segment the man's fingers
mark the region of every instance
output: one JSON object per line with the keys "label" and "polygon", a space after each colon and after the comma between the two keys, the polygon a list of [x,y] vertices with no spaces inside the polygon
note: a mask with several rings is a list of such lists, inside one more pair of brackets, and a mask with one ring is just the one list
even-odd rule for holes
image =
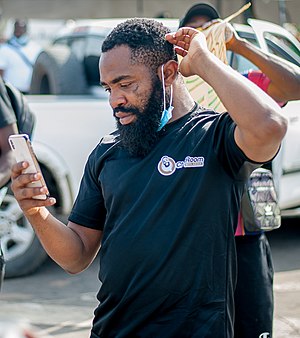
{"label": "man's fingers", "polygon": [[[35,187],[35,188],[23,186],[23,185],[19,186],[20,182],[19,183],[17,178],[16,180],[12,182],[11,186],[12,192],[13,190],[14,195],[23,211],[26,212],[30,209],[35,208],[54,205],[56,203],[56,199],[52,197],[51,197],[44,199],[36,199],[33,197],[40,195],[46,195],[48,194],[48,190],[45,186],[43,187]],[[23,175],[26,176],[31,176],[29,175]]]}
{"label": "man's fingers", "polygon": [[179,47],[175,47],[175,52],[179,55],[183,57],[187,55],[187,51]]}
{"label": "man's fingers", "polygon": [[[16,198],[17,200],[30,199],[34,197],[35,196],[41,195],[48,194],[47,188],[45,187],[40,188],[36,187],[37,188],[28,187],[24,187],[26,188],[19,189],[15,189],[13,190]],[[15,188],[15,185],[12,187]]]}
{"label": "man's fingers", "polygon": [[24,161],[23,162],[19,162],[14,164],[11,169],[11,178],[13,179],[19,176],[20,174],[21,176],[22,171],[28,167],[29,166],[28,162]]}
{"label": "man's fingers", "polygon": [[11,183],[11,188],[13,192],[15,197],[19,204],[25,215],[32,215],[37,213],[41,207],[46,207],[54,205],[56,202],[55,198],[51,197],[47,198],[43,200],[34,198],[36,196],[43,195],[47,195],[49,192],[46,186],[38,187],[34,187],[28,186],[28,184],[34,182],[38,181],[42,179],[42,173],[25,174],[21,172],[29,166],[28,162],[20,162],[13,165],[11,173],[12,182]]}
{"label": "man's fingers", "polygon": [[177,37],[175,35],[171,35],[167,37],[166,36],[167,41],[175,45],[175,49],[178,47],[186,51],[188,50],[190,46],[191,38],[189,35],[181,35]]}
{"label": "man's fingers", "polygon": [[[41,173],[27,174],[20,174],[20,172],[18,164],[14,166],[14,172],[12,175],[12,179],[11,188],[17,200],[31,199],[33,196],[42,195],[46,194],[45,195],[49,194],[49,192],[46,186],[40,187],[34,187],[28,186],[28,184],[34,182],[39,181],[43,178]],[[16,176],[13,178],[14,174]]]}
{"label": "man's fingers", "polygon": [[42,177],[41,173],[24,174],[20,174],[20,172],[13,172],[12,176],[12,180],[15,187],[21,187],[25,186],[29,183],[36,181],[38,181],[42,179]]}
{"label": "man's fingers", "polygon": [[165,37],[171,43],[176,43],[177,41],[181,41],[190,42],[190,41],[193,37],[195,34],[199,34],[199,31],[189,27],[181,27],[177,32],[167,33]]}
{"label": "man's fingers", "polygon": [[24,212],[27,215],[33,215],[39,212],[40,208],[45,207],[49,207],[55,204],[56,200],[54,200],[56,199],[51,197],[44,200],[32,199],[17,200],[20,206],[20,207]]}

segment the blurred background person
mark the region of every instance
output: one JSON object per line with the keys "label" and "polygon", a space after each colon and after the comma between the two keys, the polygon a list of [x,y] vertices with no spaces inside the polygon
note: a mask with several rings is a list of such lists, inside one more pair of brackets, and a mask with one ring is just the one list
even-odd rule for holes
{"label": "blurred background person", "polygon": [[[18,131],[15,114],[11,105],[10,100],[1,76],[0,77],[0,207],[5,196],[7,191],[7,187],[5,186],[8,182],[10,178],[10,171],[11,167],[15,161],[10,147],[8,141],[8,137],[9,135],[18,133]],[[0,244],[0,290],[4,277],[4,270],[5,264],[3,255],[2,250]]]}
{"label": "blurred background person", "polygon": [[17,19],[14,24],[14,29],[13,36],[5,43],[0,46],[0,73],[5,81],[9,82],[26,95],[29,92],[33,68],[33,66],[38,56],[41,51],[41,47],[36,43],[30,40],[27,30],[27,21]]}
{"label": "blurred background person", "polygon": [[9,181],[10,177],[10,173],[11,167],[15,161],[10,147],[8,141],[8,137],[9,135],[18,133],[17,123],[16,116],[12,107],[3,81],[0,76],[0,188],[4,186]]}
{"label": "blurred background person", "polygon": [[[274,303],[273,294],[273,279],[274,271],[270,247],[267,238],[263,232],[249,232],[244,228],[243,223],[239,223],[235,238],[236,242],[238,271],[238,276],[235,294],[235,320],[234,337],[239,338],[249,338],[258,337],[263,333],[269,333],[268,337],[272,337]],[[300,68],[276,56],[264,52],[246,40],[239,37],[232,25],[228,24],[225,31],[225,37],[226,49],[241,55],[253,63],[259,70],[250,69],[242,74],[272,97],[280,106],[284,106],[288,101],[300,99]],[[220,20],[219,12],[211,5],[206,3],[197,3],[190,8],[180,22],[180,27],[206,28]]]}

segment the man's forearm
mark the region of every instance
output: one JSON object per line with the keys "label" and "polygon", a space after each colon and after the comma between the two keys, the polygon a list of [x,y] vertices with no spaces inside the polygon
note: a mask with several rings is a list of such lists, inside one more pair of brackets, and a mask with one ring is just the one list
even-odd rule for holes
{"label": "man's forearm", "polygon": [[243,76],[225,64],[212,54],[208,57],[202,58],[195,68],[198,75],[213,87],[219,97],[229,113],[237,125],[236,133],[238,144],[248,157],[255,161],[262,162],[271,159],[278,149],[280,142],[286,131],[287,121],[281,113],[280,109],[276,102],[254,84]]}
{"label": "man's forearm", "polygon": [[274,95],[278,95],[273,99],[279,99],[283,101],[287,101],[295,99],[299,99],[300,93],[300,68],[285,60],[274,55],[266,53],[244,39],[239,39],[228,46],[230,50],[246,58],[254,64],[271,80],[272,84],[275,88]]}
{"label": "man's forearm", "polygon": [[41,243],[46,251],[53,260],[59,264],[62,268],[71,273],[76,273],[81,271],[85,268],[87,264],[83,263],[82,259],[84,256],[83,252],[84,248],[83,243],[78,235],[66,225],[51,215],[49,211],[44,207],[39,209],[39,211],[33,215],[26,215]]}
{"label": "man's forearm", "polygon": [[228,111],[236,122],[248,126],[256,120],[260,122],[264,120],[266,113],[270,111],[274,111],[277,113],[281,113],[276,103],[266,94],[255,85],[230,67],[226,65],[211,53],[210,57],[202,58],[198,65],[197,72],[199,76],[212,86]]}

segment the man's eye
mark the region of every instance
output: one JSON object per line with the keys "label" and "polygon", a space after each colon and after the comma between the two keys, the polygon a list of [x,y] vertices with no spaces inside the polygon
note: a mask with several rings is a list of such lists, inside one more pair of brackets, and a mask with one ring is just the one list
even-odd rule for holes
{"label": "man's eye", "polygon": [[130,86],[132,84],[130,83],[124,83],[120,84],[121,89],[122,88],[126,88]]}
{"label": "man's eye", "polygon": [[107,87],[103,87],[106,93],[107,92],[111,92],[111,89]]}

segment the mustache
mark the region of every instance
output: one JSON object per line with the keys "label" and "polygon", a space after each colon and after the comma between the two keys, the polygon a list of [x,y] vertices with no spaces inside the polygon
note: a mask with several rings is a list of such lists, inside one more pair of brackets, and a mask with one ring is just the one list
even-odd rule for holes
{"label": "mustache", "polygon": [[118,107],[113,109],[113,114],[116,118],[115,114],[119,112],[128,113],[130,113],[134,115],[140,115],[140,111],[137,109],[133,107]]}

